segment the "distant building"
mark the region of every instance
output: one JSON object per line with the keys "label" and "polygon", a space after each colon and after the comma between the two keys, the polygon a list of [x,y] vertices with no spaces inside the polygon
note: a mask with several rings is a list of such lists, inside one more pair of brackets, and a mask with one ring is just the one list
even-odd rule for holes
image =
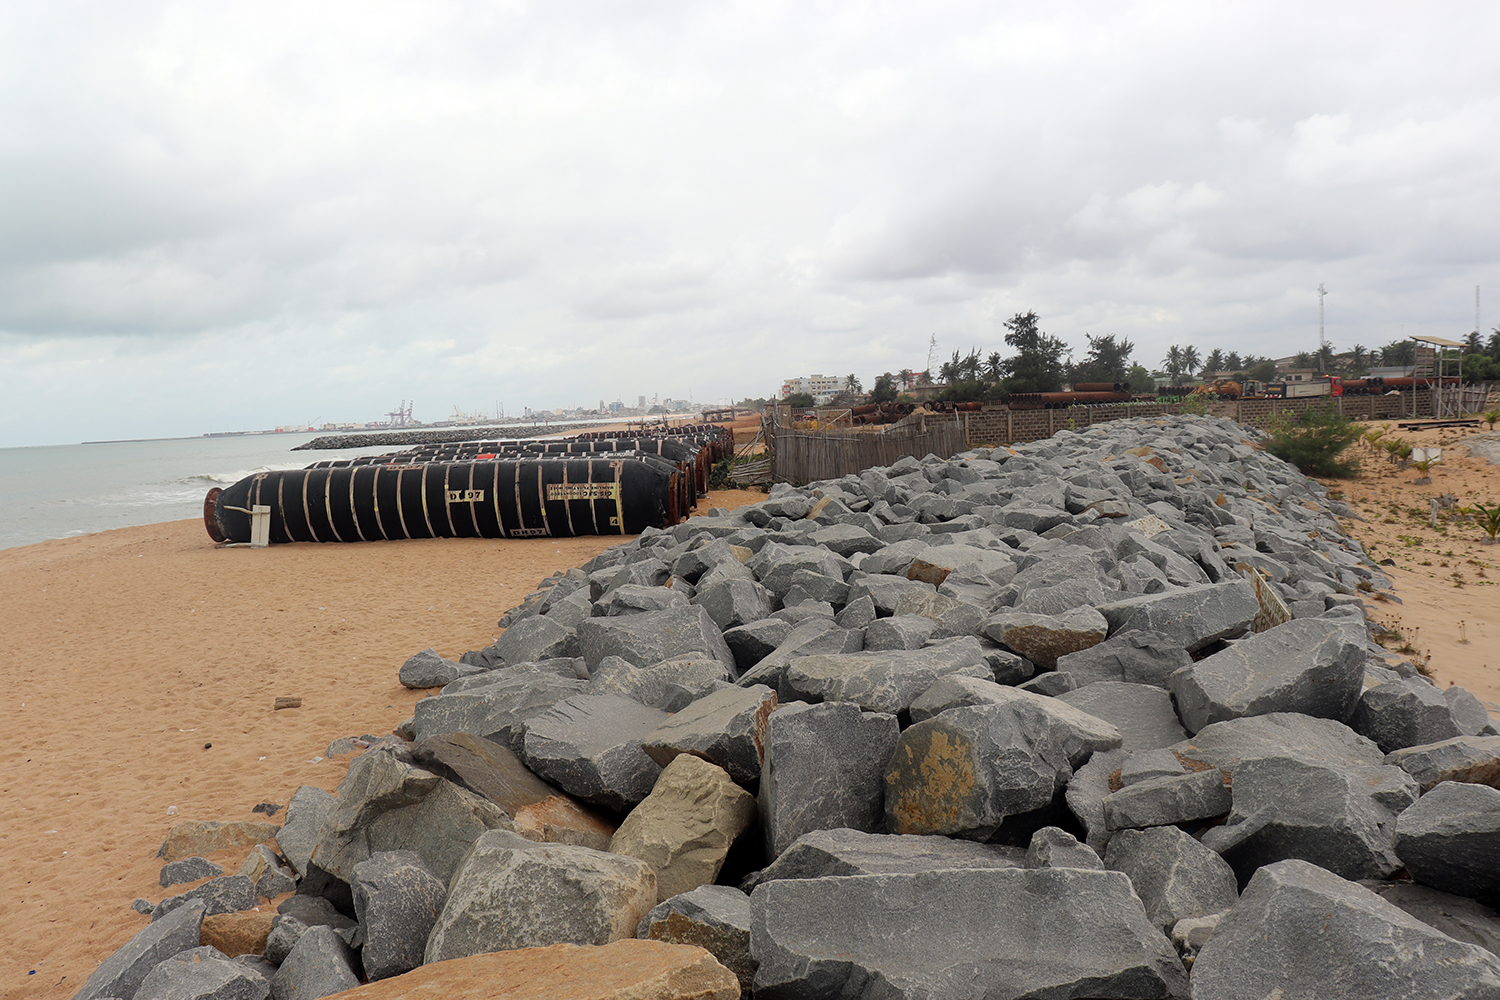
{"label": "distant building", "polygon": [[643,395],[639,395],[637,409],[643,412],[646,408],[646,397]]}
{"label": "distant building", "polygon": [[1279,377],[1287,382],[1297,382],[1312,381],[1321,377],[1317,371],[1313,369],[1289,369],[1279,373]]}
{"label": "distant building", "polygon": [[782,384],[780,398],[784,399],[796,393],[806,393],[812,396],[817,404],[823,404],[843,390],[844,378],[835,376],[810,375],[786,379]]}

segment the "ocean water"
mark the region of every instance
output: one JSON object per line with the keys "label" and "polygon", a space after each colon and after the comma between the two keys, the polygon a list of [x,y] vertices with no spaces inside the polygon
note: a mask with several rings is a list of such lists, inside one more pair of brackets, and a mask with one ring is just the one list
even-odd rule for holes
{"label": "ocean water", "polygon": [[294,447],[319,436],[308,432],[209,438],[205,437],[0,449],[0,549],[116,528],[201,517],[205,494],[214,486],[224,487],[258,471],[301,468],[316,461],[397,451],[390,445],[331,451],[291,451]]}

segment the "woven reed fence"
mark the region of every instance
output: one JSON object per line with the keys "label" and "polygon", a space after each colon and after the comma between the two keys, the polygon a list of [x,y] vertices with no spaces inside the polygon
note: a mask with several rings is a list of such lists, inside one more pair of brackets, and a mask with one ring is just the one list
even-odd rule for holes
{"label": "woven reed fence", "polygon": [[951,415],[919,415],[905,422],[862,431],[832,429],[800,430],[788,425],[785,416],[770,408],[765,417],[764,432],[770,455],[772,476],[775,480],[802,483],[833,479],[876,466],[887,466],[904,456],[921,457],[930,454],[949,457],[968,448],[963,424]]}

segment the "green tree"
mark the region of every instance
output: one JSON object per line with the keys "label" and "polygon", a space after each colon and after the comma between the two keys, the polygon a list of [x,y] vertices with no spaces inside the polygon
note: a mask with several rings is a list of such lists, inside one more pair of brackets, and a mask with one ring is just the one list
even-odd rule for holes
{"label": "green tree", "polygon": [[797,409],[805,409],[815,407],[815,400],[811,394],[804,392],[798,392],[790,395],[781,400],[781,404],[790,406]]}
{"label": "green tree", "polygon": [[1182,349],[1178,345],[1174,344],[1169,347],[1167,354],[1162,362],[1164,371],[1174,384],[1178,382],[1181,375],[1186,369],[1185,362]]}
{"label": "green tree", "polygon": [[895,387],[896,377],[887,371],[876,378],[873,388],[870,394],[870,402],[879,403],[893,401],[897,398],[897,392]]}
{"label": "green tree", "polygon": [[916,378],[916,374],[912,369],[904,368],[896,374],[903,390],[910,389]]}
{"label": "green tree", "polygon": [[1184,368],[1184,372],[1191,376],[1191,375],[1200,371],[1200,363],[1201,359],[1198,351],[1193,345],[1189,345],[1182,350],[1182,357]]}
{"label": "green tree", "polygon": [[1225,370],[1226,361],[1224,353],[1221,349],[1215,348],[1209,354],[1204,362],[1204,369],[1205,373],[1214,373]]}
{"label": "green tree", "polygon": [[1254,365],[1249,366],[1245,373],[1247,378],[1269,383],[1278,380],[1278,372],[1274,361],[1270,359],[1258,359]]}
{"label": "green tree", "polygon": [[1038,328],[1039,317],[1033,310],[1024,314],[1018,313],[1004,323],[1007,330],[1004,338],[1007,345],[1015,349],[1017,353],[1005,363],[1007,377],[1004,384],[1006,392],[1046,392],[1059,390],[1068,371],[1068,346],[1060,339],[1046,334]]}
{"label": "green tree", "polygon": [[1134,346],[1129,340],[1121,338],[1117,341],[1114,335],[1096,336],[1085,334],[1089,347],[1083,361],[1076,365],[1072,374],[1072,382],[1105,382],[1120,383],[1128,381],[1131,367],[1130,358]]}
{"label": "green tree", "polygon": [[1223,369],[1235,373],[1241,372],[1247,363],[1242,361],[1237,351],[1231,351],[1224,357]]}
{"label": "green tree", "polygon": [[1315,367],[1313,356],[1304,350],[1294,355],[1291,366],[1294,369],[1311,369]]}
{"label": "green tree", "polygon": [[1410,340],[1398,340],[1387,344],[1382,350],[1383,363],[1387,366],[1410,365],[1415,362],[1415,343]]}
{"label": "green tree", "polygon": [[1331,405],[1304,411],[1300,420],[1287,423],[1276,429],[1266,444],[1266,450],[1299,468],[1304,474],[1333,477],[1346,477],[1358,473],[1357,463],[1340,457],[1346,448],[1362,435],[1362,428],[1337,412]]}
{"label": "green tree", "polygon": [[1475,384],[1500,381],[1500,362],[1495,361],[1485,354],[1479,353],[1472,353],[1465,356],[1462,361],[1463,379],[1464,384]]}
{"label": "green tree", "polygon": [[845,391],[851,393],[858,393],[862,391],[862,384],[858,377],[853,374],[848,374],[845,380]]}
{"label": "green tree", "polygon": [[1490,336],[1488,340],[1485,353],[1493,360],[1500,361],[1500,326],[1497,326]]}
{"label": "green tree", "polygon": [[1346,372],[1352,376],[1363,375],[1367,370],[1366,361],[1370,353],[1363,345],[1356,343],[1350,349],[1350,361]]}
{"label": "green tree", "polygon": [[1471,354],[1480,354],[1484,352],[1484,346],[1478,329],[1472,331],[1466,336],[1464,352],[1466,355]]}
{"label": "green tree", "polygon": [[1132,364],[1127,374],[1127,380],[1133,393],[1152,393],[1155,389],[1155,381],[1150,372],[1142,364]]}

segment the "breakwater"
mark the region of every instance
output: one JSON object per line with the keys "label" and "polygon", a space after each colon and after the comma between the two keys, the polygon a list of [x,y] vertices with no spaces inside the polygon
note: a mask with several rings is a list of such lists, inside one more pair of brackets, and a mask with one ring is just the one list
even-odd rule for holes
{"label": "breakwater", "polygon": [[600,422],[560,425],[554,424],[532,425],[498,425],[475,427],[372,431],[320,436],[291,450],[334,450],[373,446],[410,446],[436,443],[502,439],[516,439],[571,432],[606,426],[608,422]]}

